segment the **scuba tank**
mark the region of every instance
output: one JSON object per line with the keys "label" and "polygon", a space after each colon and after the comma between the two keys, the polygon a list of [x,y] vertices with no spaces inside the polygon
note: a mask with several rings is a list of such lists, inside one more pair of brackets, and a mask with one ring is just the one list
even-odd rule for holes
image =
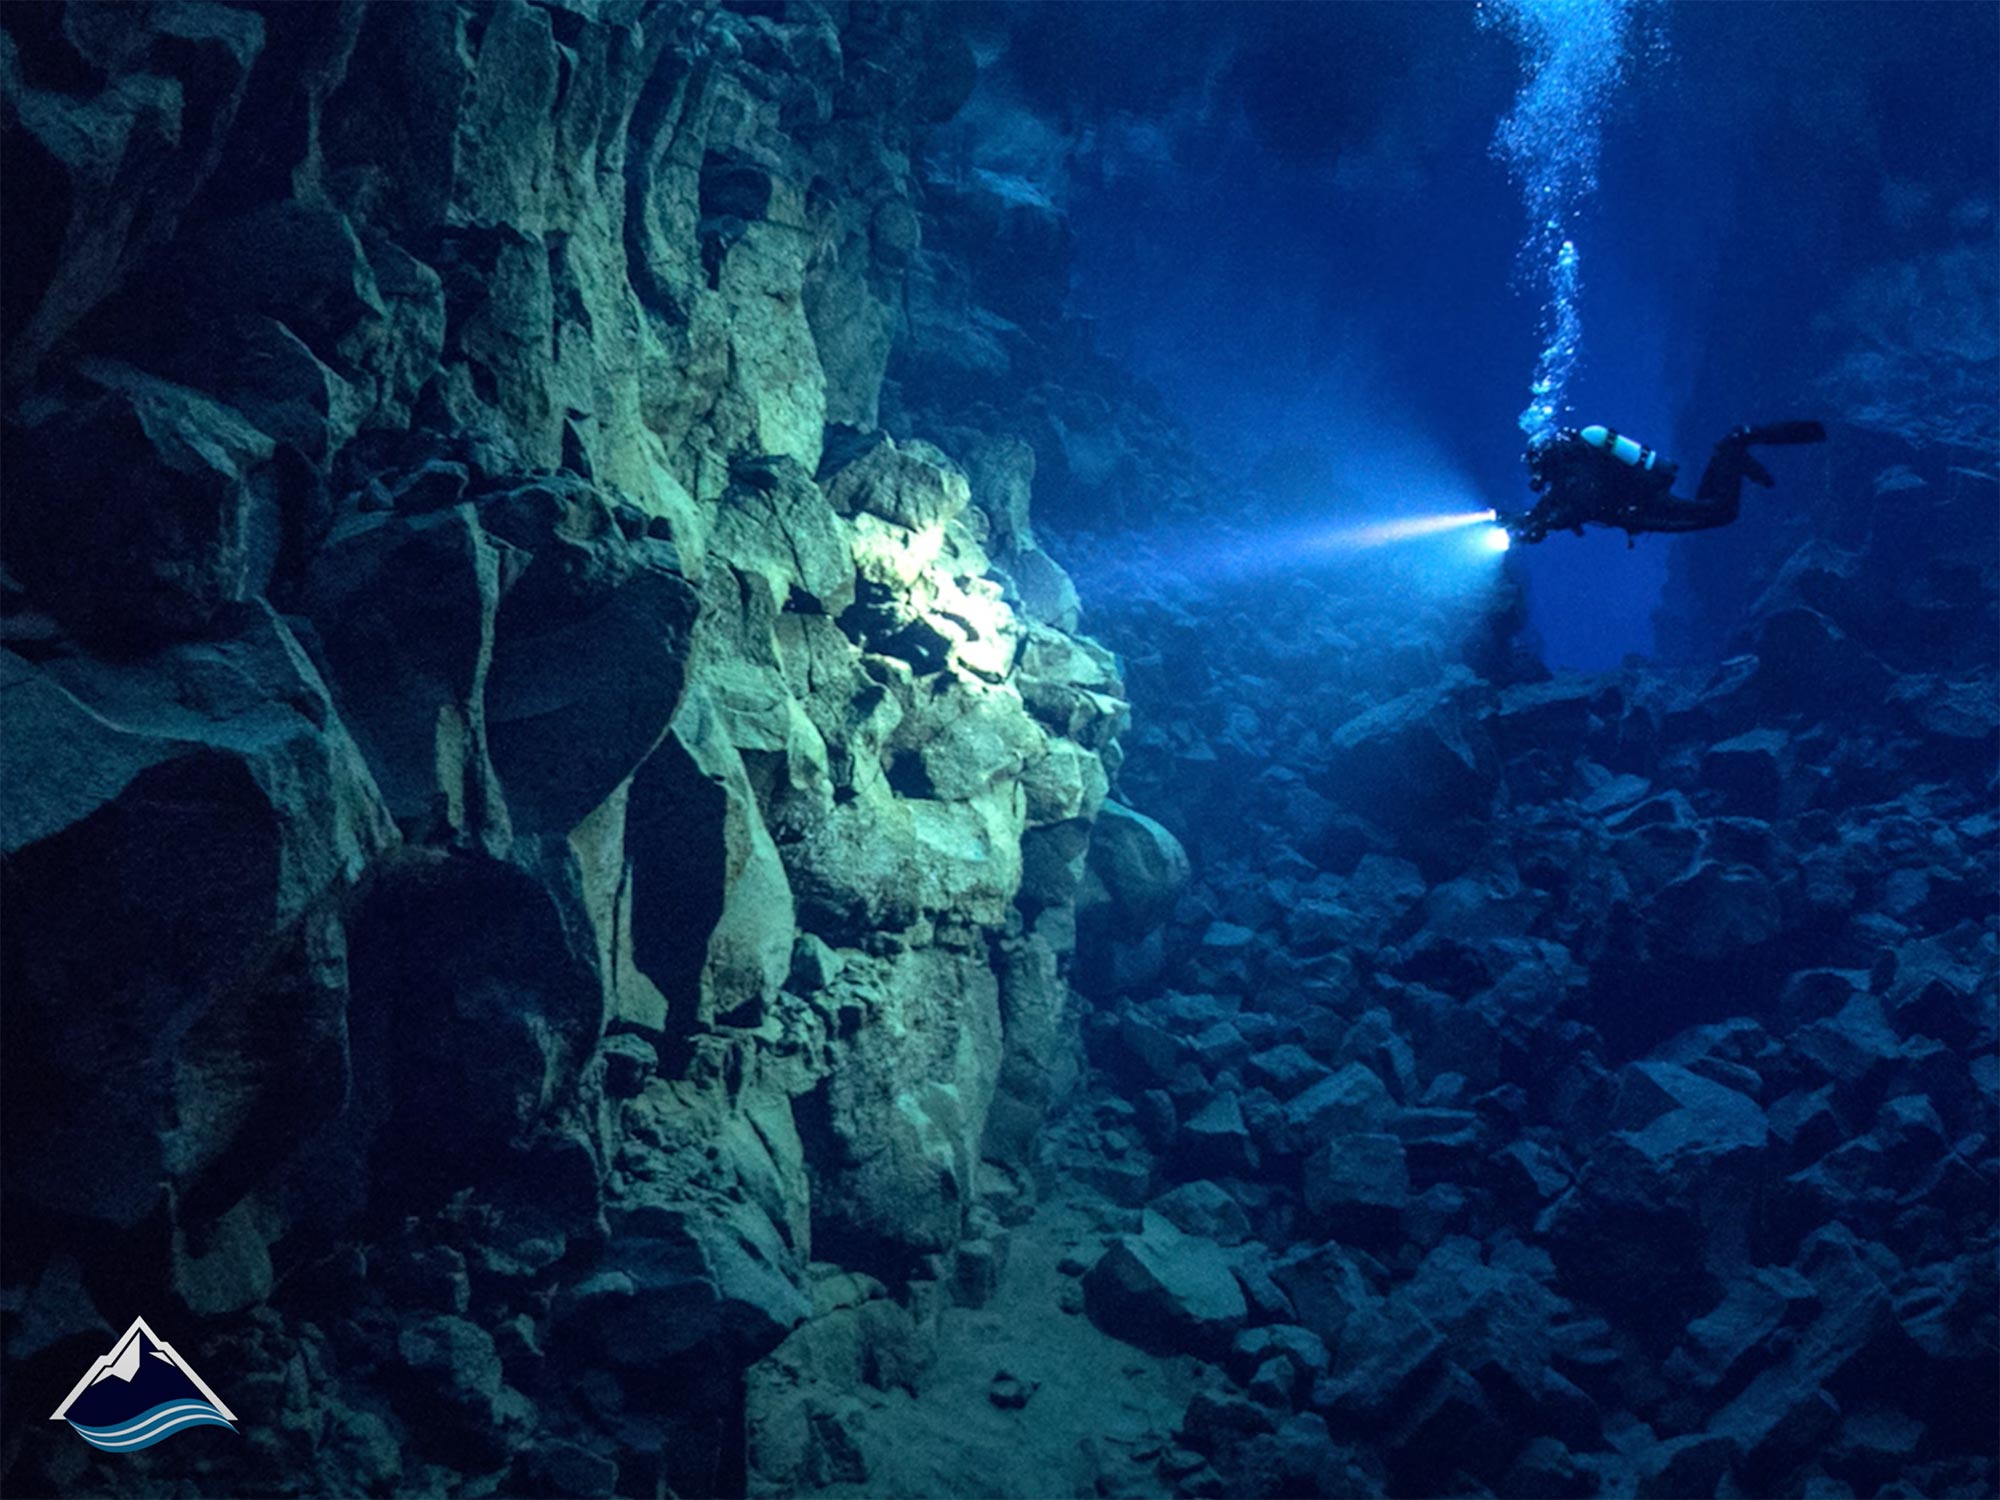
{"label": "scuba tank", "polygon": [[1591,425],[1581,429],[1578,435],[1585,443],[1609,454],[1628,466],[1650,471],[1656,467],[1658,455],[1656,450],[1645,447],[1636,441],[1602,425]]}

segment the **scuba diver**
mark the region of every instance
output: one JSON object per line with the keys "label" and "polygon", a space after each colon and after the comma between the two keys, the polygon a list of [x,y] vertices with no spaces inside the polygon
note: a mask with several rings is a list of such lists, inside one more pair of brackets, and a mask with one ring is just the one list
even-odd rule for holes
{"label": "scuba diver", "polygon": [[1527,512],[1497,518],[1515,542],[1537,543],[1554,531],[1568,529],[1581,536],[1587,523],[1624,529],[1630,546],[1640,532],[1683,533],[1725,526],[1737,519],[1744,478],[1770,488],[1776,481],[1749,450],[1755,446],[1817,443],[1825,440],[1825,429],[1818,421],[1789,421],[1737,428],[1716,444],[1691,501],[1670,493],[1678,467],[1632,439],[1600,425],[1563,429],[1525,454],[1532,490],[1543,497]]}

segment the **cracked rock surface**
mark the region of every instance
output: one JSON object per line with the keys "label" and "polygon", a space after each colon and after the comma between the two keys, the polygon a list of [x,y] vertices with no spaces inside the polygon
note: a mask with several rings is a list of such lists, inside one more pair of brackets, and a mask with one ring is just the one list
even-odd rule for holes
{"label": "cracked rock surface", "polygon": [[226,1377],[243,1438],[171,1471],[201,1493],[714,1493],[744,1486],[744,1372],[828,1309],[829,1282],[872,1287],[910,1328],[978,1263],[981,1182],[1022,1169],[1075,1064],[1066,986],[1081,868],[1126,717],[1117,664],[1077,629],[1073,590],[1028,531],[1025,481],[977,447],[938,447],[882,420],[880,392],[923,228],[912,153],[970,85],[963,45],[919,7],[742,12],[660,4],[192,4],[115,11],[89,4],[9,7],[4,21],[9,243],[4,554],[6,1125],[7,1488],[14,1493],[156,1492],[169,1450],[106,1462],[39,1417],[39,1394],[143,1310]]}

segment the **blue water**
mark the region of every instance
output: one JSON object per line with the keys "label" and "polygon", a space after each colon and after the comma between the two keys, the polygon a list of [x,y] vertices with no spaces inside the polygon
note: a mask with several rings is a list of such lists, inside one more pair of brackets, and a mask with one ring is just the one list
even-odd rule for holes
{"label": "blue water", "polygon": [[[1280,446],[1318,447],[1337,481],[1356,425],[1414,437],[1495,504],[1523,506],[1522,440],[1552,421],[1603,422],[1657,447],[1693,477],[1721,433],[1810,399],[1811,331],[1859,268],[1904,248],[1884,196],[1899,191],[1963,198],[1992,193],[1991,7],[1968,5],[1665,5],[1623,0],[1527,0],[1489,6],[1147,6],[1159,45],[1135,46],[1128,17],[1072,18],[1017,110],[1035,129],[969,115],[970,151],[1003,154],[1065,207],[1077,238],[1069,305],[1106,347],[1155,382],[1226,473]],[[1683,539],[1564,538],[1513,554],[1543,656],[1551,667],[1601,668],[1658,650],[1654,627],[1676,550],[1697,573],[1728,572],[1735,541],[1727,531]],[[1810,497],[1798,484],[1749,498],[1744,527],[1778,524]]]}

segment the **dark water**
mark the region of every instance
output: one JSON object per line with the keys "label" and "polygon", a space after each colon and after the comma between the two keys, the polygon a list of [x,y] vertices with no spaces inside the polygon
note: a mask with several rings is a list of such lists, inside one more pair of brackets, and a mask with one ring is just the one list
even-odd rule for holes
{"label": "dark water", "polygon": [[[1019,106],[999,88],[991,119],[974,108],[958,122],[974,159],[1041,173],[1070,212],[1078,239],[1073,306],[1094,318],[1102,340],[1160,385],[1203,438],[1245,465],[1273,449],[1319,448],[1334,487],[1343,477],[1333,450],[1357,417],[1434,446],[1497,504],[1521,495],[1511,423],[1527,397],[1545,294],[1519,186],[1493,142],[1522,82],[1523,55],[1504,29],[1453,7],[1146,7],[1146,18],[1078,20],[1020,64]],[[1582,346],[1565,416],[1629,431],[1694,471],[1723,431],[1811,404],[1833,343],[1825,326],[1860,274],[1913,253],[1958,246],[1990,263],[1993,247],[1995,13],[1988,5],[1539,6],[1559,47],[1603,12],[1622,12],[1622,72],[1597,99],[1557,115],[1575,137],[1601,119],[1594,191],[1576,193],[1563,223],[1582,251]],[[1746,565],[1791,514],[1829,507],[1824,474],[1809,458],[1787,468],[1787,486],[1751,505],[1743,533],[1688,543],[1668,583],[1670,544],[1602,535],[1526,557],[1534,620],[1551,666],[1614,667],[1625,653],[1681,652],[1677,636],[1656,642],[1652,614],[1712,577],[1740,587]],[[1973,295],[1931,314],[1977,343],[1991,338],[1992,308]],[[1927,403],[1904,369],[1874,394],[1918,419]],[[1018,127],[1009,107],[1073,125],[1060,151]],[[1971,410],[1956,436],[1971,452],[1991,447],[1991,414]]]}

